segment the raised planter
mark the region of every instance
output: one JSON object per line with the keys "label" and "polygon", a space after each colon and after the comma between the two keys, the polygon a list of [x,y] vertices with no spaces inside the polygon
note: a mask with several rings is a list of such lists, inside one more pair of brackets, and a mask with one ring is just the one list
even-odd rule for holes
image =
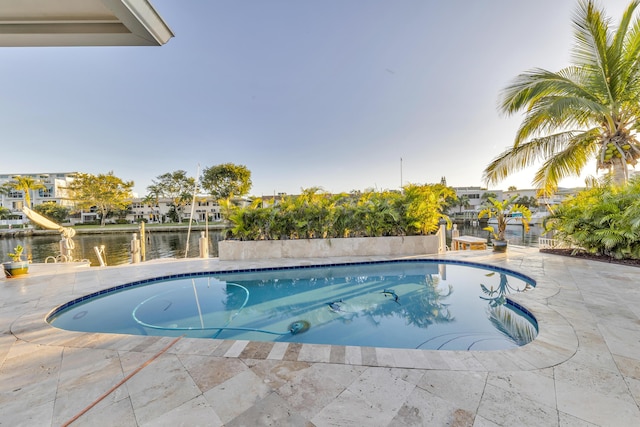
{"label": "raised planter", "polygon": [[224,261],[283,258],[313,258],[355,256],[372,256],[379,255],[392,256],[437,254],[439,246],[439,236],[434,235],[426,236],[399,236],[351,238],[317,239],[243,241],[227,240],[218,242],[219,259]]}
{"label": "raised planter", "polygon": [[9,262],[2,263],[6,277],[9,278],[20,276],[28,274],[29,265],[29,261],[13,261]]}

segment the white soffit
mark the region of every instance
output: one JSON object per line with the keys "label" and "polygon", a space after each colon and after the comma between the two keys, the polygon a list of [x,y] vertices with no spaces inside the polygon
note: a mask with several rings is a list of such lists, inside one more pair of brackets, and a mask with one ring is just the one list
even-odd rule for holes
{"label": "white soffit", "polygon": [[0,46],[156,46],[160,46],[168,42],[173,33],[155,10],[148,0],[0,0]]}

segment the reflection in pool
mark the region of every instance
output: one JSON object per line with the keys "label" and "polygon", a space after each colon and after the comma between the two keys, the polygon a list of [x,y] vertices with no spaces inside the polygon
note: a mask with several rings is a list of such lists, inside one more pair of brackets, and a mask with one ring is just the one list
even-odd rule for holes
{"label": "reflection in pool", "polygon": [[508,293],[525,291],[535,285],[532,280],[517,273],[473,263],[429,260],[410,260],[232,272],[213,272],[162,278],[121,286],[70,302],[54,310],[47,319],[54,327],[78,331],[170,336],[262,341],[280,341],[339,345],[452,350],[490,350],[511,348],[529,343],[537,335],[537,324],[529,312],[506,298]]}

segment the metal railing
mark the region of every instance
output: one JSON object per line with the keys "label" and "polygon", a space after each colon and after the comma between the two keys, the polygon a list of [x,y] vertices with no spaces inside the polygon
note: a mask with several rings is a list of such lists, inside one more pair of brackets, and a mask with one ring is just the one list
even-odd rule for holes
{"label": "metal railing", "polygon": [[567,249],[576,248],[576,246],[557,239],[549,238],[539,237],[538,242],[538,247],[541,249]]}

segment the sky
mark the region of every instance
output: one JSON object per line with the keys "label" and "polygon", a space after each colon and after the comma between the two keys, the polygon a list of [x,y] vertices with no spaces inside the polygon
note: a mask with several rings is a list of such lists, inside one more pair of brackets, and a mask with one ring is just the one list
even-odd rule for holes
{"label": "sky", "polygon": [[[176,36],[162,47],[48,47],[0,48],[0,174],[61,172],[112,173],[124,180],[133,180],[136,194],[146,196],[148,186],[162,174],[182,169],[194,177],[204,168],[230,162],[246,166],[253,173],[251,195],[298,194],[302,188],[319,187],[329,192],[398,189],[401,185],[435,183],[445,176],[448,186],[485,186],[481,174],[490,161],[510,146],[523,116],[504,117],[497,108],[499,94],[518,74],[537,67],[557,71],[569,65],[573,33],[571,20],[578,0],[150,0]],[[491,189],[530,188],[535,167],[506,178]],[[629,0],[606,0],[607,15],[617,22]],[[582,186],[583,177],[562,181],[562,187]],[[595,164],[584,172],[595,175]]]}

